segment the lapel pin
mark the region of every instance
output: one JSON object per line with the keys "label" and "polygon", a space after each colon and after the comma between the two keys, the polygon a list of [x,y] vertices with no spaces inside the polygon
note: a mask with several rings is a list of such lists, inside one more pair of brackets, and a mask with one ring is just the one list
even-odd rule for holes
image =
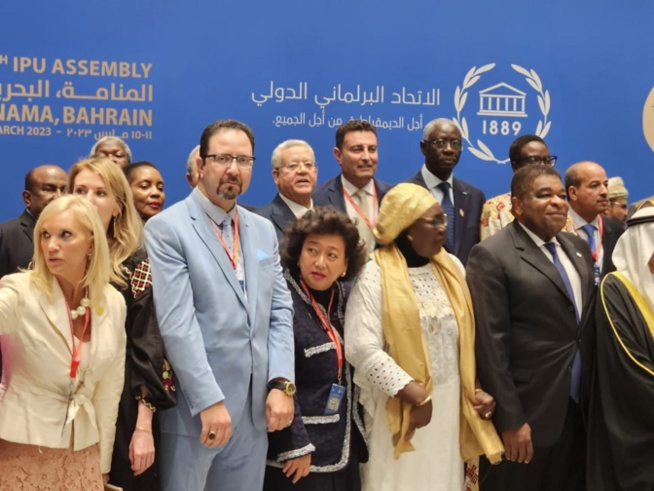
{"label": "lapel pin", "polygon": [[460,208],[459,211],[460,216],[463,217],[464,217],[465,212],[464,212],[463,208]]}
{"label": "lapel pin", "polygon": [[100,316],[102,316],[104,313],[104,309],[102,305],[97,305],[95,308],[96,314]]}
{"label": "lapel pin", "polygon": [[576,251],[576,255],[581,258],[582,256],[582,254],[580,252]]}

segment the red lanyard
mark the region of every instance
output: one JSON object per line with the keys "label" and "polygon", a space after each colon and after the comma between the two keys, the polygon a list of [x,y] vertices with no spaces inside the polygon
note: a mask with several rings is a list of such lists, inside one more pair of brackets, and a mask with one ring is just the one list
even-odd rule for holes
{"label": "red lanyard", "polygon": [[213,220],[210,219],[210,222],[222,246],[230,261],[234,271],[238,270],[237,269],[237,265],[239,246],[239,239],[238,216],[238,212],[236,209],[234,219],[234,234],[233,255],[231,254],[227,245],[222,236],[222,234]]}
{"label": "red lanyard", "polygon": [[[343,193],[345,197],[349,202],[352,206],[356,212],[364,221],[368,227],[372,230],[374,229],[375,225],[365,214],[356,202],[352,198],[349,192],[343,186]],[[377,193],[374,181],[372,181],[373,204],[375,208],[378,206]],[[377,214],[375,210],[375,216]]]}
{"label": "red lanyard", "polygon": [[73,324],[73,321],[70,308],[66,300],[66,305],[71,333],[72,351],[72,358],[70,370],[70,378],[75,379],[80,362],[84,343],[84,337],[87,329],[90,323],[90,307],[87,307],[85,311],[83,330],[76,348],[75,339]]}
{"label": "red lanyard", "polygon": [[327,317],[325,317],[322,309],[308,289],[304,281],[301,280],[301,285],[305,293],[309,298],[313,308],[323,329],[335,346],[338,366],[338,383],[340,384],[342,380],[343,358],[343,348],[337,331],[330,321],[332,304],[334,297],[334,290],[332,289],[330,301],[327,310]]}

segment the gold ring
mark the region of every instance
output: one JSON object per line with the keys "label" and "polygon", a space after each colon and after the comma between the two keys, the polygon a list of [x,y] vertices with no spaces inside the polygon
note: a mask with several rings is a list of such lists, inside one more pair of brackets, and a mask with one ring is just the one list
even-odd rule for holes
{"label": "gold ring", "polygon": [[484,415],[484,418],[488,420],[489,419],[492,417],[492,413],[491,411],[487,411]]}
{"label": "gold ring", "polygon": [[208,435],[208,439],[210,440],[214,440],[216,437],[216,433],[214,431],[210,431]]}

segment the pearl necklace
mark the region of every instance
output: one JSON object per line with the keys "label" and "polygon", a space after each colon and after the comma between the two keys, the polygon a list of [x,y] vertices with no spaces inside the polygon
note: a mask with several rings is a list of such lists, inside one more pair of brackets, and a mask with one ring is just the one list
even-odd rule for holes
{"label": "pearl necklace", "polygon": [[77,319],[79,316],[83,316],[86,312],[86,310],[90,305],[91,304],[90,299],[85,296],[81,301],[79,306],[75,309],[71,309],[70,313],[73,320]]}

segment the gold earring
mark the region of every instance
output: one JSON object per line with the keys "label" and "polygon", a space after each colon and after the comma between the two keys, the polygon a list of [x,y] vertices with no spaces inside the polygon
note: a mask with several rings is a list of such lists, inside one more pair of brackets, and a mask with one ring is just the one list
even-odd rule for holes
{"label": "gold earring", "polygon": [[346,275],[347,271],[345,271],[339,276],[342,278],[344,278]]}

